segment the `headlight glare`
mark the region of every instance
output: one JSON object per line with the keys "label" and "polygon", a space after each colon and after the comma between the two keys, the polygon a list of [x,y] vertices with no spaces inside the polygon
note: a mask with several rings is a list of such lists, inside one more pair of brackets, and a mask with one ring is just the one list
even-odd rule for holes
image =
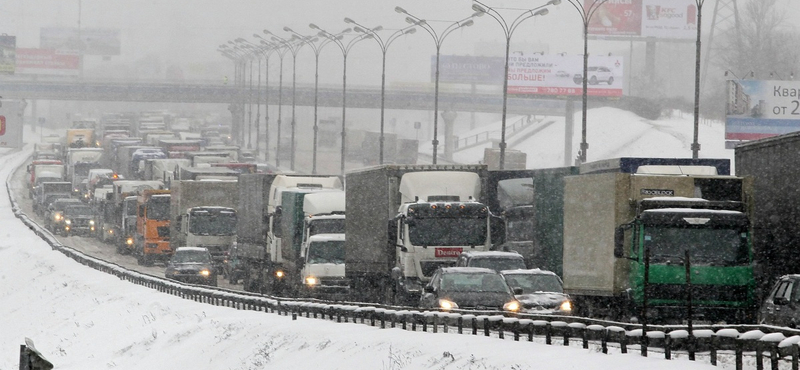
{"label": "headlight glare", "polygon": [[286,275],[285,274],[282,270],[278,270],[275,272],[275,276],[278,278],[282,278]]}
{"label": "headlight glare", "polygon": [[206,269],[204,269],[200,271],[200,275],[204,276],[205,277],[211,276],[210,275],[210,270]]}
{"label": "headlight glare", "polygon": [[511,301],[504,304],[503,309],[506,311],[514,312],[518,312],[520,310],[521,306],[519,302],[517,301]]}
{"label": "headlight glare", "polygon": [[563,311],[567,312],[571,312],[573,308],[572,305],[571,301],[567,301],[569,300],[565,301],[560,305],[560,310]]}
{"label": "headlight glare", "polygon": [[454,302],[446,299],[439,299],[438,301],[440,309],[447,311],[454,309],[458,309],[458,305]]}
{"label": "headlight glare", "polygon": [[318,281],[316,277],[312,276],[309,276],[305,278],[305,281],[306,285],[311,286],[317,285],[318,283]]}
{"label": "headlight glare", "polygon": [[90,220],[89,223],[91,225],[95,225],[95,221],[94,220]]}
{"label": "headlight glare", "polygon": [[65,219],[65,224],[67,225],[71,225],[71,220],[67,219],[66,221]]}

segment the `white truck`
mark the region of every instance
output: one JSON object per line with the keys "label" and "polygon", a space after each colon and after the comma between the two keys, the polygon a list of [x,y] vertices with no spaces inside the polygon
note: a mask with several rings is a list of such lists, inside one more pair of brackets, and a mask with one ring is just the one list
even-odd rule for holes
{"label": "white truck", "polygon": [[352,282],[351,292],[360,296],[353,298],[362,301],[383,301],[404,305],[417,303],[422,289],[439,267],[454,266],[457,258],[462,251],[489,251],[492,246],[492,230],[502,230],[501,219],[492,217],[487,206],[479,201],[488,175],[486,165],[384,165],[351,172],[346,176],[347,238],[345,244],[346,275]]}
{"label": "white truck", "polygon": [[300,273],[302,284],[301,294],[306,296],[330,298],[344,298],[348,296],[350,287],[345,275],[344,251],[345,233],[345,191],[322,191],[314,193],[306,194],[303,199],[303,209],[304,217],[300,255],[302,262]]}
{"label": "white truck", "polygon": [[237,180],[232,176],[231,180],[194,180],[172,181],[170,188],[171,193],[170,214],[171,223],[170,238],[171,249],[175,250],[180,247],[200,247],[207,248],[211,254],[216,268],[221,272],[222,264],[227,257],[231,246],[236,241],[236,232],[238,199]]}

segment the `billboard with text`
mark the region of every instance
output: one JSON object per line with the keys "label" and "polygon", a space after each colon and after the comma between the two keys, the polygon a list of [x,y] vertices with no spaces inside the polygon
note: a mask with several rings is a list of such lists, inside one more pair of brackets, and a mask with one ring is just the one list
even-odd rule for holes
{"label": "billboard with text", "polygon": [[85,55],[101,55],[105,56],[120,55],[121,50],[120,33],[119,29],[91,28],[51,27],[47,27],[40,30],[40,48],[45,49],[81,51]]}
{"label": "billboard with text", "polygon": [[79,56],[75,52],[63,51],[59,51],[51,49],[43,49],[21,48],[17,50],[17,74],[77,76],[79,74],[80,62]]}
{"label": "billboard with text", "polygon": [[[579,55],[569,56],[564,55],[516,54],[509,58],[508,89],[508,94],[571,96],[582,95],[583,56]],[[588,76],[587,94],[591,96],[618,97],[623,95],[623,58],[619,56],[589,56],[587,78]]]}
{"label": "billboard with text", "polygon": [[[504,57],[498,57],[467,56],[451,55],[441,55],[439,62],[439,82],[450,83],[481,84],[494,84],[499,85],[503,83],[504,61]],[[436,56],[431,56],[431,82],[435,81],[436,61]]]}
{"label": "billboard with text", "polygon": [[754,140],[793,132],[800,131],[800,82],[796,81],[762,80],[728,80],[728,100],[726,106],[726,123],[725,140]]}
{"label": "billboard with text", "polygon": [[5,148],[21,148],[23,144],[22,114],[26,105],[24,101],[8,99],[0,99],[0,147]]}
{"label": "billboard with text", "polygon": [[[697,33],[697,9],[696,0],[609,0],[598,7],[589,22],[589,34],[593,36],[613,36],[650,37],[662,39],[676,39],[689,40],[696,39]],[[584,0],[584,6],[588,9],[597,0]]]}

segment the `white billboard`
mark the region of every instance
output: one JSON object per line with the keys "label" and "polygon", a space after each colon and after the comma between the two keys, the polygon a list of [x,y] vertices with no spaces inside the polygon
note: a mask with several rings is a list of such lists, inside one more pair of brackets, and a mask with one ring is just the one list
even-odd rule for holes
{"label": "white billboard", "polygon": [[11,148],[21,148],[23,144],[22,114],[26,104],[19,100],[4,99],[0,98],[0,147]]}
{"label": "white billboard", "polygon": [[[572,96],[582,95],[583,55],[549,55],[516,53],[509,57],[508,94],[535,95]],[[623,95],[623,58],[619,56],[590,56],[588,63],[588,78],[587,95],[594,96],[617,97]]]}
{"label": "white billboard", "polygon": [[598,7],[594,3],[600,0],[584,0],[584,6],[588,8],[594,5],[597,9],[589,21],[589,35],[598,37],[613,36],[667,39],[688,40],[696,39],[697,4],[695,0],[621,0],[607,1]]}

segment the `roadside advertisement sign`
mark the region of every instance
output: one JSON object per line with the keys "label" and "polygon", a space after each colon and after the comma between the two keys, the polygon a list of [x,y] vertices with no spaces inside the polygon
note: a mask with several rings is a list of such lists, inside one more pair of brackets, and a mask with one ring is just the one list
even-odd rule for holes
{"label": "roadside advertisement sign", "polygon": [[80,62],[79,56],[74,52],[66,51],[59,51],[51,49],[39,49],[21,48],[17,50],[17,73],[22,74],[47,75],[65,75],[76,76],[79,74]]}
{"label": "roadside advertisement sign", "polygon": [[121,50],[120,33],[119,29],[90,28],[50,27],[46,27],[40,29],[40,48],[45,49],[81,51],[85,55],[100,55],[104,56],[119,55]]}
{"label": "roadside advertisement sign", "polygon": [[[664,39],[677,39],[688,40],[695,39],[697,30],[696,24],[697,12],[696,0],[610,0],[599,6],[594,5],[597,10],[590,19],[588,33],[593,36],[627,36],[644,38],[649,37]],[[584,0],[584,5],[587,9],[593,6],[596,0]]]}
{"label": "roadside advertisement sign", "polygon": [[[485,84],[493,84],[497,85],[502,84],[503,73],[505,65],[503,57],[460,56],[456,55],[440,55],[439,66],[439,81],[446,83]],[[431,81],[435,82],[436,60],[435,55],[431,57]]]}
{"label": "roadside advertisement sign", "polygon": [[[516,54],[509,57],[508,94],[535,95],[573,96],[582,94],[583,56],[550,55],[534,54],[530,55]],[[588,85],[587,92],[588,96],[613,97],[623,96],[623,58],[619,56],[590,56],[588,66]]]}
{"label": "roadside advertisement sign", "polygon": [[16,56],[16,36],[0,35],[0,74],[15,74]]}
{"label": "roadside advertisement sign", "polygon": [[728,80],[728,100],[726,104],[726,123],[725,140],[754,140],[793,132],[800,131],[800,81],[760,80]]}
{"label": "roadside advertisement sign", "polygon": [[22,113],[24,106],[21,100],[2,99],[0,102],[0,147],[5,148],[21,148],[23,144]]}

